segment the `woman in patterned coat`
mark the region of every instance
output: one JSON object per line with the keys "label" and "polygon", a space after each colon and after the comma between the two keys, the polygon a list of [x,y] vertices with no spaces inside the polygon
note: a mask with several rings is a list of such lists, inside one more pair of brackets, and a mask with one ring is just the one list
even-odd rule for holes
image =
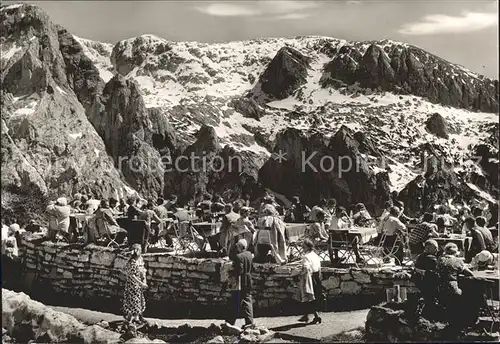
{"label": "woman in patterned coat", "polygon": [[132,247],[133,250],[132,255],[125,268],[126,279],[123,303],[123,308],[124,316],[127,322],[131,323],[135,321],[139,321],[144,322],[143,313],[145,310],[145,302],[144,291],[147,287],[146,280],[146,271],[141,254],[141,246],[135,243]]}

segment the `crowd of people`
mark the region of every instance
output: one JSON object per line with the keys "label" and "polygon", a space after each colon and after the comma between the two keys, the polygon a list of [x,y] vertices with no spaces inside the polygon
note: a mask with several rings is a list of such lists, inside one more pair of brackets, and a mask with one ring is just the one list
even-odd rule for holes
{"label": "crowd of people", "polygon": [[[362,202],[346,208],[337,204],[336,199],[324,199],[311,208],[301,202],[300,197],[293,197],[289,207],[281,206],[271,194],[266,195],[257,206],[251,207],[250,198],[245,196],[232,202],[226,202],[219,194],[207,195],[191,210],[193,218],[213,224],[220,223],[219,231],[208,238],[211,249],[232,260],[238,281],[238,287],[231,301],[233,309],[242,311],[247,325],[253,324],[251,293],[251,278],[252,264],[268,262],[282,264],[287,262],[287,246],[289,242],[286,223],[305,223],[305,230],[300,242],[303,251],[300,289],[305,312],[300,321],[309,321],[309,313],[314,315],[313,323],[320,323],[319,304],[322,297],[321,277],[321,260],[315,251],[315,247],[333,238],[336,232],[348,230],[353,227],[373,227],[379,234],[377,244],[394,253],[396,265],[403,263],[404,247],[409,248],[418,271],[435,271],[435,282],[426,285],[440,285],[450,304],[460,292],[456,283],[458,274],[469,274],[466,262],[473,270],[494,264],[498,250],[498,242],[489,228],[498,226],[498,209],[479,202],[470,207],[465,204],[440,204],[435,206],[435,211],[424,213],[421,217],[413,218],[405,214],[404,203],[399,201],[387,202],[381,216],[373,216]],[[140,255],[147,251],[147,244],[151,236],[163,237],[170,246],[175,241],[163,225],[166,220],[176,218],[182,209],[174,195],[168,200],[159,197],[156,201],[133,198],[117,200],[112,198],[100,200],[90,199],[84,195],[76,194],[70,202],[63,196],[48,205],[46,212],[49,217],[47,240],[56,240],[61,237],[69,242],[79,235],[79,229],[71,220],[72,214],[87,214],[93,220],[87,221],[87,242],[96,242],[103,237],[112,237],[119,245],[126,242],[127,232],[118,221],[119,217],[134,220],[143,220],[145,224],[143,245],[132,245],[132,257],[126,268],[127,280],[125,288],[124,313],[130,323],[141,321],[145,305],[143,290],[147,288],[145,268]],[[2,254],[17,247],[16,238],[23,231],[37,231],[40,227],[31,223],[22,230],[16,223],[2,227]],[[457,257],[458,247],[450,243],[440,250],[434,238],[449,236],[454,233],[470,236],[470,242],[465,248],[464,260]],[[352,241],[357,263],[362,261],[357,241]],[[425,284],[421,283],[423,293],[428,298],[434,297],[432,288],[426,289]],[[226,320],[231,324],[240,314],[232,312]],[[341,261],[338,257],[338,250],[334,250],[335,263]]]}

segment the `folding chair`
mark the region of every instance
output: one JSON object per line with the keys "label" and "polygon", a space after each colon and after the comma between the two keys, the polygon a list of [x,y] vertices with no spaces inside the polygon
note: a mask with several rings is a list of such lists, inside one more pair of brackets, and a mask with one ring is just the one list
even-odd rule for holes
{"label": "folding chair", "polygon": [[315,243],[315,251],[317,254],[323,261],[330,260],[329,243],[327,242],[322,241],[318,241],[316,242]]}
{"label": "folding chair", "polygon": [[97,228],[104,228],[104,232],[103,233],[99,233],[101,239],[104,239],[104,245],[105,243],[107,248],[108,247],[112,246],[118,248],[121,246],[116,242],[116,239],[117,233],[114,234],[110,233],[108,226],[106,222],[103,218],[96,218],[95,220]]}
{"label": "folding chair", "polygon": [[290,262],[292,262],[300,260],[304,253],[302,247],[302,241],[300,240],[296,240],[288,243],[288,247],[289,251],[288,260]]}
{"label": "folding chair", "polygon": [[405,255],[409,252],[408,246],[403,238],[398,234],[396,234],[396,239],[392,245],[386,247],[385,244],[387,237],[384,232],[378,245],[374,247],[370,250],[370,255],[366,262],[374,262],[377,266],[381,266],[387,263],[389,259],[394,259],[396,263],[400,263],[400,265],[403,265],[397,256],[397,254],[399,247],[402,247],[403,253],[403,260]]}
{"label": "folding chair", "polygon": [[176,253],[184,253],[187,251],[191,253],[201,250],[200,241],[204,243],[204,239],[199,234],[193,226],[191,221],[182,221],[179,219],[173,226],[174,231],[177,241],[177,245],[174,244],[174,249]]}
{"label": "folding chair", "polygon": [[329,244],[329,251],[330,261],[332,265],[336,261],[334,253],[334,249],[338,251],[338,255],[339,261],[345,261],[347,264],[352,259],[357,266],[356,257],[353,248],[351,237],[348,230],[329,230],[330,237]]}

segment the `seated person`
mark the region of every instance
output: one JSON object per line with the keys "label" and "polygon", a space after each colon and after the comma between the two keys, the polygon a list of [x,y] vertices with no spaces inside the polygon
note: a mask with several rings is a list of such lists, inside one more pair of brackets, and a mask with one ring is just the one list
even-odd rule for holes
{"label": "seated person", "polygon": [[124,199],[122,198],[119,203],[118,207],[117,208],[120,214],[125,214],[127,213],[127,209],[128,207]]}
{"label": "seated person", "polygon": [[437,293],[437,282],[438,284],[437,276],[435,272],[437,265],[437,259],[438,245],[435,240],[430,239],[425,242],[423,252],[416,258],[415,265],[416,272],[413,278],[414,283],[420,290],[424,299],[432,302]]}
{"label": "seated person", "polygon": [[219,194],[215,194],[210,208],[211,213],[220,213],[224,211],[224,207],[225,203],[222,198]]}
{"label": "seated person", "polygon": [[324,199],[322,199],[319,203],[319,204],[314,206],[311,210],[308,217],[309,222],[315,223],[317,220],[316,216],[318,212],[322,212],[325,213],[326,211],[327,201]]}
{"label": "seated person", "polygon": [[82,205],[82,197],[83,195],[79,193],[77,193],[73,196],[73,200],[72,200],[70,205],[75,211],[79,212]]}
{"label": "seated person", "polygon": [[400,210],[400,214],[398,217],[401,222],[406,225],[412,223],[414,223],[416,219],[409,217],[405,214],[404,213],[404,203],[401,201],[397,201],[399,202],[395,202],[395,204]]}
{"label": "seated person", "polygon": [[115,240],[118,244],[122,244],[127,235],[127,231],[119,226],[115,219],[112,211],[109,207],[107,200],[102,200],[99,209],[95,212],[95,216],[94,218],[96,226],[97,231],[100,238],[107,234],[111,235],[115,235]]}
{"label": "seated person", "polygon": [[154,207],[154,211],[160,219],[164,219],[168,218],[168,211],[166,207],[165,206],[165,200],[161,197],[159,197],[156,202],[156,207]]}
{"label": "seated person", "polygon": [[306,227],[305,233],[304,234],[305,238],[309,238],[313,241],[327,241],[329,238],[328,234],[325,229],[325,213],[322,211],[318,211],[315,215],[316,221],[310,225]]}
{"label": "seated person", "polygon": [[442,217],[438,217],[436,221],[436,225],[438,234],[442,234],[446,235],[449,234],[445,223],[445,219]]}
{"label": "seated person", "polygon": [[488,251],[492,252],[496,252],[498,249],[497,245],[490,230],[486,227],[487,221],[485,217],[480,216],[475,219],[476,223],[476,227],[477,229],[481,234],[483,238],[485,247]]}
{"label": "seated person", "polygon": [[[356,262],[359,263],[363,262],[362,258],[359,251],[359,239],[357,236],[351,237],[348,233],[349,229],[352,225],[352,222],[349,217],[345,208],[343,207],[338,207],[336,213],[339,215],[333,216],[329,227],[331,235],[333,241],[342,241],[347,240],[351,241],[352,248],[356,258]],[[339,250],[335,248],[333,249],[334,257],[334,263],[338,263],[345,259],[339,259]]]}
{"label": "seated person", "polygon": [[439,218],[443,218],[445,226],[448,227],[450,227],[454,225],[457,221],[457,219],[450,215],[447,210],[447,207],[443,205],[440,205],[437,210],[436,218],[436,222]]}
{"label": "seated person", "polygon": [[118,200],[117,200],[114,198],[109,198],[109,208],[115,216],[119,214],[118,205]]}
{"label": "seated person", "polygon": [[445,308],[446,312],[450,316],[451,322],[460,317],[462,312],[462,303],[461,301],[462,291],[458,283],[459,275],[473,276],[473,273],[467,268],[462,260],[457,257],[459,251],[457,245],[453,243],[447,243],[444,248],[444,252],[442,256],[438,258],[436,269],[438,279],[439,301]]}
{"label": "seated person", "polygon": [[165,206],[167,210],[173,212],[173,213],[177,212],[177,211],[179,207],[177,195],[171,195],[170,199],[167,202]]}
{"label": "seated person", "polygon": [[498,254],[494,254],[486,250],[483,250],[474,257],[470,265],[470,269],[472,270],[476,270],[481,271],[489,269],[494,269],[495,266],[498,265]]}
{"label": "seated person", "polygon": [[369,220],[373,219],[372,218],[368,211],[363,203],[358,203],[355,208],[356,212],[353,216],[353,222],[355,226],[358,226],[363,227],[368,225]]}
{"label": "seated person", "polygon": [[258,217],[268,216],[264,214],[274,214],[271,216],[278,216],[279,214],[276,208],[274,200],[271,196],[265,196],[259,209],[259,212]]}
{"label": "seated person", "polygon": [[352,222],[349,217],[345,208],[340,206],[336,209],[336,213],[331,219],[329,227],[330,230],[348,229],[352,226]]}
{"label": "seated person", "polygon": [[425,213],[423,217],[423,221],[418,225],[410,232],[409,239],[409,244],[410,250],[412,254],[418,254],[422,253],[424,248],[423,244],[427,240],[432,237],[438,237],[439,235],[436,230],[437,226],[431,223],[433,216],[431,213]]}
{"label": "seated person", "polygon": [[139,201],[135,198],[129,198],[127,201],[128,206],[127,211],[127,216],[129,220],[135,219],[141,215],[142,213],[137,204],[138,202]]}
{"label": "seated person", "polygon": [[310,209],[305,205],[300,202],[300,197],[296,196],[292,198],[292,202],[291,211],[293,223],[304,223],[308,215],[309,215]]}

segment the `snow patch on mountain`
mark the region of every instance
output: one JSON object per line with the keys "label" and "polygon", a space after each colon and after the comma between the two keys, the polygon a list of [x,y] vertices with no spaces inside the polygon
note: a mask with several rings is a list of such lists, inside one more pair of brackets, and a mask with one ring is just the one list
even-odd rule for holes
{"label": "snow patch on mountain", "polygon": [[108,82],[114,75],[113,70],[113,66],[110,59],[113,46],[112,44],[104,43],[90,40],[78,37],[73,35],[76,41],[81,45],[83,49],[83,53],[92,61],[98,70],[101,78],[104,82]]}

